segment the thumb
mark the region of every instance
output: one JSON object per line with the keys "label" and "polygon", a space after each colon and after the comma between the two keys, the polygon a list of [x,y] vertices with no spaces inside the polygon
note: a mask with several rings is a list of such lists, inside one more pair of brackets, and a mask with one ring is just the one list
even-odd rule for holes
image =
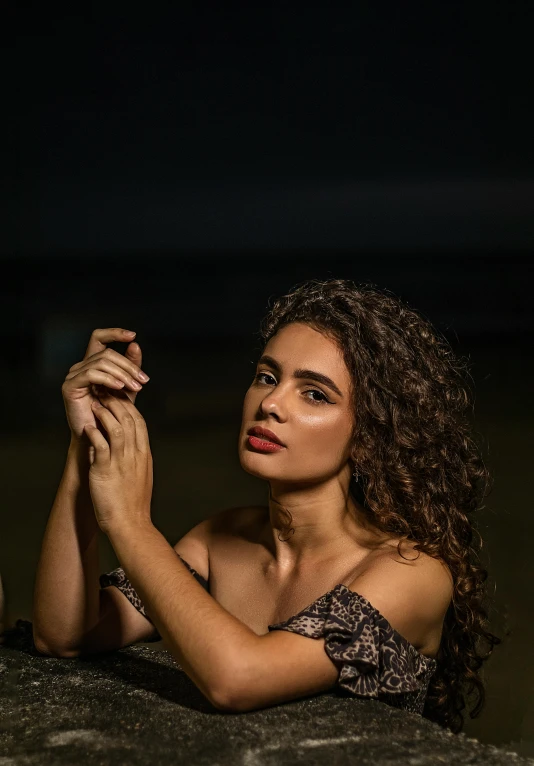
{"label": "thumb", "polygon": [[[125,353],[126,358],[127,358],[135,364],[141,369],[142,359],[142,353],[139,344],[135,342],[131,342],[128,346]],[[127,391],[125,393],[132,403],[136,404],[135,403],[137,392],[133,391]]]}
{"label": "thumb", "polygon": [[140,368],[142,364],[142,354],[141,349],[138,343],[133,342],[128,345],[125,354],[126,357]]}

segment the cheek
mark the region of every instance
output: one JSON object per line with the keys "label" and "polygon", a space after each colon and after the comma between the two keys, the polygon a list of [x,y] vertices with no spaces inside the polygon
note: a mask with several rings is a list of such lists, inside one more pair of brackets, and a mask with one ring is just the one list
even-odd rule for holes
{"label": "cheek", "polygon": [[299,431],[297,438],[304,449],[317,451],[321,454],[329,453],[337,457],[345,453],[351,434],[350,422],[346,416],[341,416],[337,413],[324,412],[308,414],[301,419]]}
{"label": "cheek", "polygon": [[306,437],[314,447],[320,446],[322,454],[329,452],[336,460],[341,457],[345,457],[350,453],[352,437],[352,420],[350,416],[344,413],[336,412],[332,413],[327,413],[320,418],[318,416],[309,419],[308,427],[303,429],[303,434],[306,430]]}

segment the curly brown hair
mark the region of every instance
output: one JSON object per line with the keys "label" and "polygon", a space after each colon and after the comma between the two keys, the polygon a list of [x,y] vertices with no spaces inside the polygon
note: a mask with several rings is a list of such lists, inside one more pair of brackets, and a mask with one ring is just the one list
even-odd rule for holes
{"label": "curly brown hair", "polygon": [[310,280],[296,286],[287,294],[276,299],[261,323],[260,336],[265,344],[284,325],[301,321],[337,341],[354,384],[354,419],[352,457],[361,477],[359,484],[351,483],[351,491],[378,530],[396,535],[416,541],[415,548],[447,563],[454,582],[453,595],[445,618],[436,671],[430,681],[423,715],[458,734],[465,724],[462,713],[471,694],[478,697],[469,717],[476,718],[485,705],[485,688],[478,669],[502,640],[488,630],[486,582],[488,575],[477,556],[484,543],[471,518],[491,489],[493,481],[472,436],[467,410],[472,407],[472,393],[464,374],[468,369],[467,359],[454,355],[451,345],[420,312],[414,311],[390,291],[369,283],[357,284],[348,279]]}

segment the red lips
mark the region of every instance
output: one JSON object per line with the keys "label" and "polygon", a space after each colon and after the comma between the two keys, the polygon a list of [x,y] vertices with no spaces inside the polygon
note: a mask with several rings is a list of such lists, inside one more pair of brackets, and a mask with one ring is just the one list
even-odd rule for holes
{"label": "red lips", "polygon": [[253,435],[258,437],[262,437],[270,441],[278,444],[282,446],[285,446],[277,436],[270,430],[260,426],[256,426],[248,430],[248,435]]}

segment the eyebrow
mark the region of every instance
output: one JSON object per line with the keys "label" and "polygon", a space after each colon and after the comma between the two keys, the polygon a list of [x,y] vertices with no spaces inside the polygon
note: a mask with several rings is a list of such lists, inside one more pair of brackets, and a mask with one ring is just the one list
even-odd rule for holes
{"label": "eyebrow", "polygon": [[[303,378],[314,380],[326,386],[335,392],[339,396],[343,399],[343,395],[335,383],[330,378],[323,374],[312,370],[304,369],[299,369],[294,370],[293,377],[298,379]],[[281,366],[273,357],[266,355],[262,355],[256,365],[265,364],[273,368],[279,373],[281,372]]]}

